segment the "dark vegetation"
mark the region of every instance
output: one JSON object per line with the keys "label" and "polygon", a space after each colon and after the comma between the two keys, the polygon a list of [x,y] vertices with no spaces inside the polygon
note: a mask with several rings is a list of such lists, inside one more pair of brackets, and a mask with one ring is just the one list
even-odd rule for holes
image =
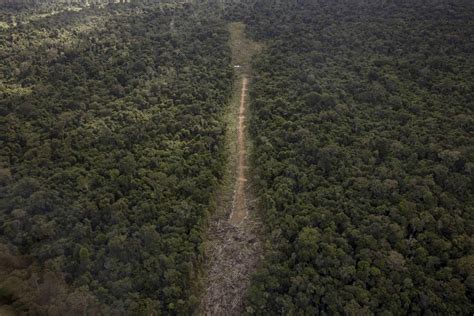
{"label": "dark vegetation", "polygon": [[195,4],[127,4],[45,14],[56,1],[46,2],[48,10],[30,8],[27,1],[10,1],[0,14],[0,80],[0,303],[31,314],[191,314],[198,306],[196,284],[202,253],[202,238],[208,211],[213,210],[213,195],[225,163],[223,111],[232,88],[232,70],[225,22],[216,13],[224,13],[227,20],[244,21],[250,35],[267,47],[254,62],[250,95],[253,187],[259,199],[266,243],[265,258],[254,278],[247,298],[249,314],[465,315],[474,314],[474,116],[473,1],[314,1],[310,0],[225,2],[219,1],[202,10]]}
{"label": "dark vegetation", "polygon": [[7,303],[19,310],[37,314],[114,314],[189,313],[196,308],[198,300],[193,294],[192,285],[202,253],[201,247],[203,223],[213,204],[212,193],[222,173],[224,157],[222,142],[225,128],[221,116],[232,86],[232,72],[226,25],[209,15],[204,19],[188,6],[173,5],[145,8],[132,6],[86,9],[79,12],[64,12],[0,30],[0,238],[0,305]]}
{"label": "dark vegetation", "polygon": [[474,205],[473,184],[474,160],[473,127],[474,84],[473,5],[469,2],[430,2],[374,1],[364,4],[348,1],[262,1],[254,3],[241,13],[228,12],[231,19],[243,19],[255,37],[267,43],[267,49],[254,64],[255,79],[251,86],[251,108],[253,115],[250,127],[254,140],[254,182],[260,200],[268,244],[264,263],[254,278],[248,297],[248,314],[332,314],[367,315],[372,313],[385,315],[420,314],[472,314],[474,310]]}

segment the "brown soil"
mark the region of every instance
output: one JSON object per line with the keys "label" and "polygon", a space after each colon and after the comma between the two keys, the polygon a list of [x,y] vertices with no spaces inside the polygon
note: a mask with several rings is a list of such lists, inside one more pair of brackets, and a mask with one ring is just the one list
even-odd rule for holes
{"label": "brown soil", "polygon": [[250,144],[245,126],[247,110],[247,88],[251,79],[250,63],[251,57],[261,49],[260,45],[244,37],[244,25],[240,23],[231,23],[229,28],[231,36],[230,44],[233,55],[233,64],[240,66],[235,68],[235,76],[234,95],[229,109],[227,141],[229,153],[228,170],[217,197],[217,209],[210,222],[205,248],[206,260],[205,270],[204,289],[201,302],[201,313],[205,315],[240,315],[243,311],[243,302],[250,280],[250,275],[257,267],[261,253],[261,243],[259,238],[260,222],[254,211],[254,204],[249,187],[247,163]]}
{"label": "brown soil", "polygon": [[245,101],[248,79],[244,76],[242,79],[242,83],[237,130],[237,156],[238,154],[237,170],[236,187],[233,202],[232,210],[229,221],[232,225],[239,225],[248,216],[248,210],[246,204],[246,200],[245,183],[247,180],[245,172],[247,164],[246,162],[247,158],[246,151],[246,135],[245,131],[246,105]]}

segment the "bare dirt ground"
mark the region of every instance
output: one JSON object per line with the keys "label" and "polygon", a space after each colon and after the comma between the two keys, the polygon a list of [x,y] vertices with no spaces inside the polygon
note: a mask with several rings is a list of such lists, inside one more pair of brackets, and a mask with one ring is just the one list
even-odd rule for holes
{"label": "bare dirt ground", "polygon": [[234,225],[240,225],[247,216],[248,214],[248,209],[246,205],[246,199],[245,184],[247,180],[246,175],[247,161],[246,144],[245,120],[246,118],[246,106],[245,102],[248,79],[245,77],[242,78],[242,83],[237,130],[237,156],[238,154],[237,169],[236,188],[235,190],[231,214],[230,215],[229,222]]}
{"label": "bare dirt ground", "polygon": [[228,169],[217,197],[217,209],[210,222],[205,248],[206,258],[204,288],[201,303],[201,313],[205,315],[240,315],[243,311],[243,300],[250,281],[250,275],[257,267],[261,253],[261,244],[258,233],[260,229],[260,222],[254,211],[255,201],[251,196],[251,192],[248,171],[248,154],[251,149],[251,143],[247,137],[246,125],[247,113],[247,88],[251,81],[250,59],[261,49],[260,45],[245,38],[243,23],[231,23],[229,27],[231,38],[230,44],[232,51],[233,64],[240,67],[235,67],[235,80],[233,97],[228,112],[228,123],[227,142],[229,154]]}

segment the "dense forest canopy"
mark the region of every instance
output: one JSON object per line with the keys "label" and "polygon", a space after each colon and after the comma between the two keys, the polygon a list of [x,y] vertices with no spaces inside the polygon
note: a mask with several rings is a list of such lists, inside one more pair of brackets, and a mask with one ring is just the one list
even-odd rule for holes
{"label": "dense forest canopy", "polygon": [[[145,310],[186,313],[197,304],[190,285],[196,273],[201,254],[202,223],[212,206],[212,194],[222,171],[224,158],[222,148],[224,127],[220,118],[230,92],[232,71],[225,24],[209,16],[202,18],[187,6],[162,7],[143,10],[135,7],[114,7],[96,12],[91,9],[54,15],[2,30],[0,34],[1,83],[0,114],[1,247],[2,275],[0,281],[1,295],[19,309],[32,310],[42,313],[64,313],[73,300],[79,309],[99,303],[110,306],[103,313],[131,311],[141,313]],[[31,282],[37,282],[41,293],[37,295]],[[64,281],[75,290],[63,289]]]}
{"label": "dense forest canopy", "polygon": [[258,0],[248,11],[228,13],[231,18],[243,19],[255,37],[268,43],[268,48],[254,64],[256,75],[251,91],[253,119],[250,125],[255,143],[254,158],[254,181],[261,200],[261,208],[268,239],[265,261],[255,277],[248,298],[248,312],[258,314],[278,313],[289,314],[407,314],[471,314],[474,310],[474,271],[473,128],[474,83],[473,4],[468,2],[422,3],[382,2],[366,5],[355,2],[316,1],[279,2]]}
{"label": "dense forest canopy", "polygon": [[215,209],[214,195],[226,165],[224,117],[232,91],[233,75],[226,24],[233,21],[245,22],[248,35],[266,47],[253,61],[253,76],[249,82],[251,119],[248,123],[252,141],[250,180],[263,222],[264,258],[248,290],[246,314],[282,314],[474,314],[474,58],[474,4],[470,1],[429,1],[231,0],[227,1],[138,1],[128,4],[75,7],[75,1],[63,6],[57,1],[38,2],[10,1],[0,11],[0,306],[9,305],[17,311],[42,315],[85,314],[192,314],[198,310],[204,233],[209,213]]}

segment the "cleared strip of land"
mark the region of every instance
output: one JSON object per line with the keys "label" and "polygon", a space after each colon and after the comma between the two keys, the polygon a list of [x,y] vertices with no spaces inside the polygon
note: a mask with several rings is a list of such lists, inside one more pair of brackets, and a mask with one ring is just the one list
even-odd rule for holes
{"label": "cleared strip of land", "polygon": [[236,186],[234,196],[231,215],[229,220],[232,225],[239,225],[248,216],[248,209],[246,203],[246,195],[245,184],[247,180],[246,174],[247,162],[246,139],[245,123],[246,115],[246,95],[248,79],[244,76],[242,79],[242,83],[237,130],[237,153],[238,157],[237,168]]}
{"label": "cleared strip of land", "polygon": [[233,62],[235,71],[234,92],[228,112],[227,121],[228,125],[227,142],[229,156],[228,161],[228,169],[217,197],[217,209],[210,221],[206,244],[206,258],[204,288],[204,292],[201,303],[201,313],[208,315],[237,315],[243,312],[243,299],[249,283],[251,273],[256,269],[261,253],[261,245],[258,235],[260,223],[252,212],[254,206],[250,197],[248,169],[248,155],[250,143],[247,137],[246,123],[247,117],[247,88],[251,81],[250,61],[252,56],[261,48],[258,44],[245,38],[243,23],[231,23],[229,29],[231,36],[230,45],[232,50]]}

